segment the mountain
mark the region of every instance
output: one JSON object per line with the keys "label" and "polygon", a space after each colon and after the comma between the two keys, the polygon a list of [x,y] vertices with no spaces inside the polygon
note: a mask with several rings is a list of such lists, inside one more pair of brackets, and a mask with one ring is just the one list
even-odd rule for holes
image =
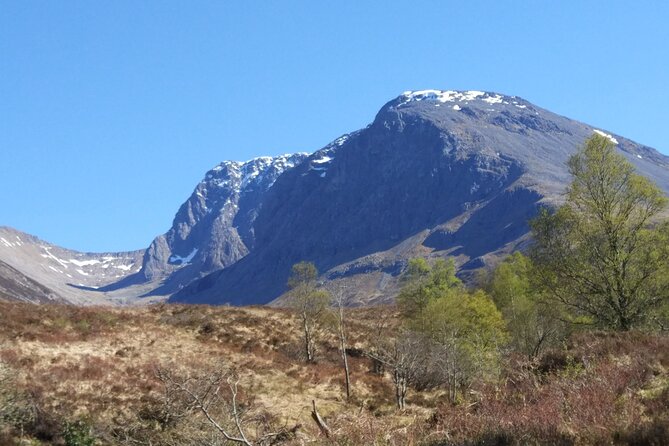
{"label": "mountain", "polygon": [[267,193],[279,176],[302,162],[309,155],[302,153],[273,157],[259,157],[244,163],[225,161],[206,173],[205,177],[197,186],[187,201],[181,205],[168,232],[155,238],[144,254],[141,268],[137,273],[107,287],[106,289],[119,289],[135,283],[160,282],[159,286],[146,295],[169,295],[194,280],[210,272],[227,267],[247,255],[255,246],[254,223]]}
{"label": "mountain", "polygon": [[20,301],[34,303],[47,303],[64,302],[56,293],[30,278],[26,276],[6,263],[0,260],[0,301]]}
{"label": "mountain", "polygon": [[[109,293],[99,290],[106,284],[117,280],[140,270],[143,251],[112,253],[83,253],[59,247],[33,236],[8,227],[0,227],[0,261],[8,268],[0,269],[0,280],[8,284],[13,280],[17,284],[24,282],[38,285],[32,298],[20,293],[25,299],[32,300],[51,300],[64,301],[84,305],[110,303],[124,303],[133,296],[149,290],[141,287],[132,287],[116,293]],[[8,297],[18,293],[8,293]]]}
{"label": "mountain", "polygon": [[25,277],[46,288],[36,294],[79,304],[143,302],[168,298],[173,302],[249,304],[280,303],[292,264],[304,260],[315,262],[325,282],[342,286],[351,305],[386,302],[397,293],[398,278],[410,257],[454,257],[464,278],[478,268],[493,264],[505,254],[524,247],[528,240],[528,221],[540,207],[558,205],[570,179],[565,161],[594,132],[607,136],[637,169],[669,193],[669,159],[655,150],[604,130],[560,116],[520,98],[488,92],[427,90],[406,92],[384,105],[368,127],[342,136],[315,153],[262,157],[245,162],[226,161],[209,170],[177,213],[168,232],[155,238],[147,249],[128,253],[93,254],[66,250],[9,228],[0,228],[0,259],[16,272],[0,269],[0,277]]}
{"label": "mountain", "polygon": [[201,276],[232,264],[247,254],[255,242],[253,225],[266,193],[280,175],[305,159],[308,154],[298,153],[274,157],[261,157],[245,162],[225,161],[209,171],[177,213],[171,227],[166,233],[155,238],[148,249],[126,253],[82,253],[58,247],[11,228],[0,227],[0,258],[36,282],[50,287],[58,298],[77,304],[128,303],[166,297]]}
{"label": "mountain", "polygon": [[463,274],[494,261],[498,257],[523,246],[528,236],[527,220],[535,215],[540,206],[558,204],[569,178],[565,163],[571,153],[595,132],[607,135],[642,174],[651,178],[664,190],[669,192],[669,159],[652,149],[538,107],[518,97],[475,91],[408,91],[385,105],[367,128],[343,137],[307,158],[303,163],[279,177],[268,193],[254,224],[255,248],[234,264],[197,280],[171,297],[171,301],[239,304],[266,303],[282,295],[291,265],[302,260],[314,261],[325,279],[345,284],[351,303],[367,303],[387,300],[396,290],[398,276],[411,256],[454,256]]}

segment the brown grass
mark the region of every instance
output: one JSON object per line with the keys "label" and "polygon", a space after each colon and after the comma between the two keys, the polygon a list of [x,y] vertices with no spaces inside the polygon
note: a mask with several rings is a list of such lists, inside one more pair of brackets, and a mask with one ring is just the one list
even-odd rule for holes
{"label": "brown grass", "polygon": [[[132,309],[98,308],[0,303],[0,361],[17,373],[16,387],[38,414],[24,430],[35,441],[59,444],[63,422],[82,419],[92,426],[100,444],[119,444],[114,430],[148,416],[160,398],[161,385],[154,372],[159,365],[175,364],[187,371],[205,370],[223,362],[240,370],[243,396],[284,426],[300,425],[294,444],[425,444],[429,445],[506,444],[669,444],[669,338],[656,334],[581,333],[571,338],[565,348],[551,351],[534,364],[512,355],[506,361],[498,383],[478,383],[458,406],[449,405],[441,390],[423,393],[409,392],[409,410],[399,414],[394,408],[393,387],[388,377],[374,374],[369,360],[362,354],[379,319],[397,327],[397,315],[390,306],[349,310],[353,399],[345,402],[339,354],[334,336],[325,332],[318,346],[319,362],[308,365],[301,360],[298,322],[288,310],[262,307],[222,307],[159,305]],[[334,439],[324,440],[310,416],[311,400],[316,400],[320,411],[334,432]],[[0,444],[11,444],[17,432],[1,428]]]}

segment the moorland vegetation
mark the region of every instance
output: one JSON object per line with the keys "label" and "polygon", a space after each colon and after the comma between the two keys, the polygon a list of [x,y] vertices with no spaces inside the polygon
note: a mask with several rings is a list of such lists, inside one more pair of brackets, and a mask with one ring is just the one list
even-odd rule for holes
{"label": "moorland vegetation", "polygon": [[669,225],[663,219],[667,199],[655,185],[637,174],[606,137],[595,135],[568,161],[573,178],[561,207],[543,211],[532,221],[533,243],[527,253],[516,252],[468,285],[457,277],[455,263],[449,259],[412,259],[406,267],[396,305],[347,309],[344,289],[319,282],[316,267],[307,261],[293,266],[285,307],[214,307],[159,304],[140,308],[80,308],[71,306],[0,303],[0,444],[123,445],[323,444],[344,445],[469,445],[586,444],[669,445]]}

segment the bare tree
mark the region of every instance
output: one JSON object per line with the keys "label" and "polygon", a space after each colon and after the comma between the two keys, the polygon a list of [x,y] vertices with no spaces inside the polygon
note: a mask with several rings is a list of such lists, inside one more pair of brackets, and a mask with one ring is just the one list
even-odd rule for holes
{"label": "bare tree", "polygon": [[382,363],[390,373],[395,387],[395,395],[398,410],[405,410],[406,398],[409,387],[415,384],[425,372],[429,356],[424,350],[425,339],[417,334],[410,331],[401,331],[397,337],[393,338],[378,339],[369,353],[369,357]]}
{"label": "bare tree", "polygon": [[156,376],[163,386],[164,421],[184,419],[199,413],[213,429],[219,439],[249,446],[271,445],[288,438],[300,427],[273,429],[266,417],[251,412],[248,407],[240,403],[239,376],[235,370],[222,365],[209,372],[198,375],[176,373],[172,368],[157,368]]}
{"label": "bare tree", "polygon": [[346,286],[341,284],[330,287],[332,288],[330,292],[332,297],[331,302],[331,308],[334,315],[335,327],[335,331],[337,336],[340,353],[342,358],[342,362],[345,379],[345,387],[347,402],[350,398],[351,393],[350,374],[347,355],[347,341],[345,321],[345,292]]}
{"label": "bare tree", "polygon": [[315,340],[322,318],[326,311],[329,299],[329,296],[326,290],[318,288],[316,280],[318,276],[318,272],[313,263],[307,262],[302,262],[295,264],[292,268],[292,273],[288,281],[289,293],[288,304],[297,312],[302,326],[305,354],[307,362],[314,362],[315,358]]}

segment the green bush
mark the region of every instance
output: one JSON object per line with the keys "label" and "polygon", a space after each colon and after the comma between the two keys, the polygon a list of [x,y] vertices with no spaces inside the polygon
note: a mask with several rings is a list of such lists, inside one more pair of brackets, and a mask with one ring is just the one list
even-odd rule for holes
{"label": "green bush", "polygon": [[92,433],[92,430],[89,424],[81,420],[66,423],[62,435],[66,446],[93,446],[95,443],[95,438]]}

